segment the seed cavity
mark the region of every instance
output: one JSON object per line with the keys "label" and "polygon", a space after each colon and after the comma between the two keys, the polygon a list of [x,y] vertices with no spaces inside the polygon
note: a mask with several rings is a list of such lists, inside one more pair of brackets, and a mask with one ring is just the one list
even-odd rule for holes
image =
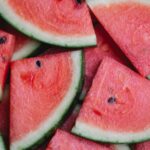
{"label": "seed cavity", "polygon": [[39,69],[41,66],[42,65],[40,60],[38,60],[36,61],[36,65]]}
{"label": "seed cavity", "polygon": [[2,37],[0,37],[0,44],[4,44],[6,42],[7,38],[4,36]]}
{"label": "seed cavity", "polygon": [[112,97],[108,98],[107,102],[110,104],[115,104],[116,103],[116,99],[113,95]]}

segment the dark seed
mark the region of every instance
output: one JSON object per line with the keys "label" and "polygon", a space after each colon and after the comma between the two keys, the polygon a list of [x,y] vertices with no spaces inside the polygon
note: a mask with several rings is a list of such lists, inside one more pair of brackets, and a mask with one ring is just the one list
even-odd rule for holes
{"label": "dark seed", "polygon": [[80,4],[82,3],[82,0],[76,0],[77,3]]}
{"label": "dark seed", "polygon": [[0,37],[0,44],[4,44],[6,42],[7,38],[4,36],[2,37]]}
{"label": "dark seed", "polygon": [[113,97],[111,97],[108,99],[108,103],[111,104],[112,104],[116,103],[116,99],[113,95]]}
{"label": "dark seed", "polygon": [[36,62],[36,66],[40,68],[41,66],[41,61],[37,60]]}

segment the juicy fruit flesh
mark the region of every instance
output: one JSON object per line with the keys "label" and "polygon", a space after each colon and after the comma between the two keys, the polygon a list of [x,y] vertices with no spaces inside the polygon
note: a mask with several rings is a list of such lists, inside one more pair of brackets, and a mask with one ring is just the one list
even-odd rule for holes
{"label": "juicy fruit flesh", "polygon": [[8,0],[8,2],[13,9],[18,14],[23,18],[29,22],[37,26],[43,30],[50,33],[59,34],[80,36],[83,35],[91,35],[93,32],[92,24],[89,15],[88,9],[85,3],[79,4],[74,0],[69,0],[71,1],[65,0],[58,1],[54,0],[40,0],[37,4],[37,0],[28,1],[24,0],[20,1],[21,0]]}
{"label": "juicy fruit flesh", "polygon": [[150,19],[149,21],[150,15],[150,7],[147,5],[129,2],[127,3],[111,4],[107,6],[103,5],[99,5],[92,8],[93,11],[96,16],[113,38],[118,44],[126,55],[131,61],[133,64],[139,71],[143,76],[148,76],[150,73],[150,56],[149,58],[150,52],[150,48],[149,50],[150,45],[149,41],[150,37]]}
{"label": "juicy fruit flesh", "polygon": [[85,150],[90,150],[92,149],[97,150],[114,150],[110,147],[112,146],[101,145],[103,144],[97,144],[93,142],[77,137],[66,132],[61,130],[57,130],[56,134],[54,136],[48,146],[46,150],[52,150],[50,149],[57,150],[82,150],[80,149]]}
{"label": "juicy fruit flesh", "polygon": [[[114,60],[107,57],[102,63],[96,75],[91,88],[86,98],[83,106],[77,119],[77,121],[85,122],[85,123],[94,127],[100,128],[107,131],[126,132],[135,132],[142,131],[150,128],[150,114],[149,112],[150,102],[149,103],[150,96],[149,92],[150,88],[150,83],[146,80],[124,66],[120,64]],[[109,103],[110,97],[114,97],[117,99],[113,103]]]}
{"label": "juicy fruit flesh", "polygon": [[148,141],[146,142],[137,144],[135,147],[135,150],[149,150],[150,148],[150,141]]}
{"label": "juicy fruit flesh", "polygon": [[[53,114],[53,112],[59,104],[66,93],[69,87],[69,83],[71,82],[72,72],[72,66],[71,53],[66,53],[61,55],[57,54],[30,59],[14,62],[11,67],[12,71],[11,72],[11,97],[10,116],[11,120],[10,121],[10,134],[11,142],[15,141],[19,139],[24,136],[31,131],[35,130],[44,120],[48,119],[49,116]],[[40,61],[40,66],[35,62]],[[22,93],[22,96],[19,94]],[[21,117],[21,122],[20,120]]]}

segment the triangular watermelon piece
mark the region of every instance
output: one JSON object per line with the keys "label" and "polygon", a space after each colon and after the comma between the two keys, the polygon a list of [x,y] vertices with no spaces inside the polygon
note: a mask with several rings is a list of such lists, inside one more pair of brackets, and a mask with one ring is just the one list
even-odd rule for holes
{"label": "triangular watermelon piece", "polygon": [[71,105],[78,91],[80,85],[82,74],[82,51],[75,51],[71,52],[67,52],[58,54],[52,54],[13,62],[11,65],[11,78],[10,109],[10,150],[22,149],[26,149],[35,145],[45,137],[51,135],[60,123],[64,116],[67,112]]}
{"label": "triangular watermelon piece", "polygon": [[59,129],[58,129],[56,133],[50,142],[46,150],[129,150],[129,147],[125,145],[108,145],[100,144],[100,143],[98,144],[93,142],[76,136]]}
{"label": "triangular watermelon piece", "polygon": [[0,100],[2,99],[2,95],[3,91],[6,78],[7,77],[8,67],[11,57],[13,53],[14,47],[14,43],[15,41],[14,36],[3,31],[0,31]]}
{"label": "triangular watermelon piece", "polygon": [[150,139],[150,110],[149,112],[150,104],[150,84],[147,80],[120,63],[110,58],[105,58],[101,64],[96,75],[92,84],[92,86],[85,99],[85,101],[77,119],[73,131],[74,133],[82,136],[96,141],[100,141],[116,143],[131,143],[138,142]]}
{"label": "triangular watermelon piece", "polygon": [[85,62],[85,77],[83,89],[81,97],[82,99],[85,96],[90,87],[92,83],[92,81],[101,62],[104,57],[108,56],[115,59],[120,62],[124,63],[124,64],[128,65],[129,63],[126,57],[125,58],[121,51],[120,50],[109,36],[99,24],[97,24],[99,23],[95,24],[95,30],[97,38],[97,46],[89,48],[85,48],[83,52],[84,52]]}
{"label": "triangular watermelon piece", "polygon": [[142,75],[148,78],[150,78],[150,27],[150,1],[148,0],[130,0],[132,1],[126,0],[104,0],[106,1],[100,0],[86,0],[91,9],[98,19],[102,24],[108,32],[120,47],[133,64],[141,74]]}
{"label": "triangular watermelon piece", "polygon": [[134,150],[150,150],[150,141],[146,141],[148,142],[139,143],[135,145]]}
{"label": "triangular watermelon piece", "polygon": [[44,42],[65,47],[79,47],[95,45],[96,43],[96,39],[89,12],[88,8],[84,2],[76,0],[39,0],[37,3],[37,0],[32,0],[28,1],[24,0],[0,0],[0,13],[4,19],[5,19],[9,22],[15,27],[22,32],[43,42]]}
{"label": "triangular watermelon piece", "polygon": [[6,150],[4,142],[2,137],[0,133],[0,150]]}

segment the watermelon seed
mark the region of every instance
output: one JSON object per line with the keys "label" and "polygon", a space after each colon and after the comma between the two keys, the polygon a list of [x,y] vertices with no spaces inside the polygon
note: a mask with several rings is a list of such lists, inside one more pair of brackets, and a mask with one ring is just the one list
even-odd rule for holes
{"label": "watermelon seed", "polygon": [[5,36],[1,37],[0,38],[0,44],[4,44],[6,41],[7,40]]}
{"label": "watermelon seed", "polygon": [[41,61],[37,60],[36,63],[36,65],[39,69],[41,66]]}
{"label": "watermelon seed", "polygon": [[82,3],[82,0],[76,0],[77,3],[80,4]]}
{"label": "watermelon seed", "polygon": [[111,104],[112,104],[116,103],[116,99],[113,95],[113,97],[111,97],[108,99],[108,103]]}

